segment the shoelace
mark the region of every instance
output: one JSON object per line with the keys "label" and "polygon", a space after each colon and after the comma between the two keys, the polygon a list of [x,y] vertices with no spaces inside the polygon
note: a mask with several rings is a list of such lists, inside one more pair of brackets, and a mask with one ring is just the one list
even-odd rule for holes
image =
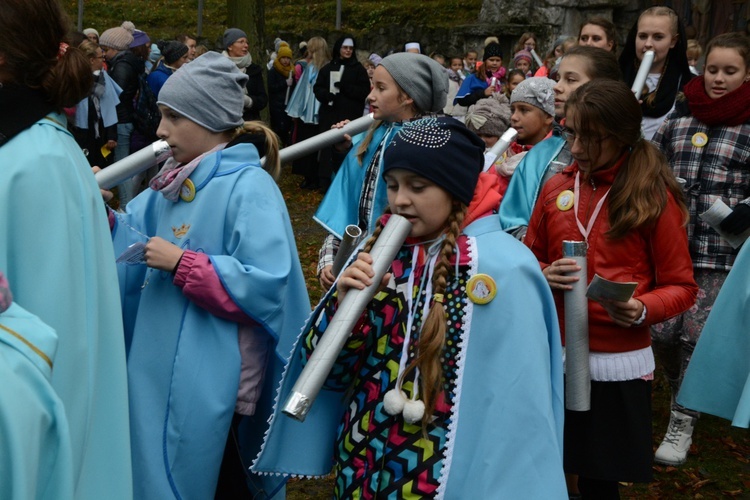
{"label": "shoelace", "polygon": [[674,421],[671,421],[668,431],[663,440],[665,442],[672,444],[677,445],[680,435],[685,429],[688,423],[692,419],[688,418],[681,419],[674,419]]}

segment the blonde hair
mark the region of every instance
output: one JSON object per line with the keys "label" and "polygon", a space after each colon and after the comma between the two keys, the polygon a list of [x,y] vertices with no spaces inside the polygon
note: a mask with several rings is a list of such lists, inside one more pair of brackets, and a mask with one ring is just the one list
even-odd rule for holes
{"label": "blonde hair", "polygon": [[262,167],[271,175],[274,180],[278,179],[281,170],[279,154],[279,141],[277,135],[264,123],[260,121],[246,121],[243,125],[233,130],[231,140],[243,134],[257,134],[265,136],[266,149],[265,162]]}
{"label": "blonde hair", "polygon": [[675,11],[669,7],[663,6],[654,6],[642,12],[638,19],[638,23],[643,17],[650,16],[665,16],[669,17],[671,35],[674,37],[678,37],[678,24],[679,20]]}
{"label": "blonde hair", "polygon": [[[454,200],[452,210],[446,221],[447,230],[438,255],[431,281],[433,294],[428,315],[423,320],[420,336],[417,343],[418,354],[401,375],[402,382],[413,369],[419,368],[421,381],[419,385],[422,391],[421,398],[425,405],[425,411],[422,421],[422,427],[425,431],[434,412],[436,403],[443,390],[442,371],[442,356],[445,345],[447,326],[447,314],[442,300],[436,300],[437,296],[444,295],[455,268],[449,261],[457,249],[457,240],[461,233],[461,228],[467,213],[467,205]],[[369,252],[382,231],[383,226],[379,220],[372,236],[366,243],[364,251]],[[386,208],[386,213],[390,213],[390,209]]]}
{"label": "blonde hair", "polygon": [[703,51],[698,41],[694,39],[687,40],[687,47],[686,54],[689,59],[698,59],[702,55]]}
{"label": "blonde hair", "polygon": [[318,69],[320,69],[331,60],[328,45],[324,38],[317,36],[309,39],[307,46],[307,54],[309,54],[311,58],[311,63]]}

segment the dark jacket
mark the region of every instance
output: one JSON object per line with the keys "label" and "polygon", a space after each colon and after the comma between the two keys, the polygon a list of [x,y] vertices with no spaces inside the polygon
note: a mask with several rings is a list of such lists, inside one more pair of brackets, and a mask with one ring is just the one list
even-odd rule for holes
{"label": "dark jacket", "polygon": [[[287,86],[287,79],[273,67],[268,72],[268,86],[269,110],[271,125],[272,129],[279,135],[286,132],[286,127],[290,126],[291,120],[286,113],[286,104],[287,96],[291,96],[292,91],[294,90],[294,83],[291,87]],[[292,76],[294,73],[294,68],[292,68]]]}
{"label": "dark jacket", "polygon": [[268,97],[266,93],[262,70],[260,66],[252,62],[246,69],[246,73],[249,78],[246,85],[248,95],[252,100],[252,106],[243,110],[243,119],[247,121],[250,120],[260,120],[260,111],[264,109],[268,103]]}
{"label": "dark jacket", "polygon": [[120,103],[117,108],[118,123],[132,123],[134,119],[134,100],[139,88],[138,78],[145,72],[145,62],[131,51],[127,50],[118,52],[115,56],[109,63],[109,75],[122,89],[120,96]]}
{"label": "dark jacket", "polygon": [[[315,96],[320,103],[319,120],[321,130],[327,130],[334,124],[345,119],[353,120],[362,116],[364,112],[365,100],[370,91],[370,82],[366,70],[357,60],[354,54],[348,59],[341,59],[340,50],[344,40],[353,36],[345,35],[338,39],[333,48],[333,58],[331,62],[322,67],[313,89]],[[330,93],[330,79],[331,71],[338,71],[343,67],[344,69],[342,77],[338,85],[339,94]]]}

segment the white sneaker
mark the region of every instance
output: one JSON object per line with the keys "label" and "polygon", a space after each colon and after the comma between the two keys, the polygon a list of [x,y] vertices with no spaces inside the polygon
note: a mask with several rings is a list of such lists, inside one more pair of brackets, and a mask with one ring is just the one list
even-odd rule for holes
{"label": "white sneaker", "polygon": [[671,411],[669,426],[666,434],[654,457],[655,462],[665,465],[678,466],[684,463],[687,459],[688,452],[692,443],[692,435],[695,424],[695,418],[677,411]]}

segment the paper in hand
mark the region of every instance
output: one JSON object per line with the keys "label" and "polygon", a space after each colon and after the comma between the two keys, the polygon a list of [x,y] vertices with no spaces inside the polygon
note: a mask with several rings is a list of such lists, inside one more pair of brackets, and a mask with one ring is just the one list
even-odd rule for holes
{"label": "paper in hand", "polygon": [[626,302],[630,300],[637,286],[638,282],[618,282],[607,280],[596,273],[587,289],[587,297],[597,302],[606,301],[615,301]]}

